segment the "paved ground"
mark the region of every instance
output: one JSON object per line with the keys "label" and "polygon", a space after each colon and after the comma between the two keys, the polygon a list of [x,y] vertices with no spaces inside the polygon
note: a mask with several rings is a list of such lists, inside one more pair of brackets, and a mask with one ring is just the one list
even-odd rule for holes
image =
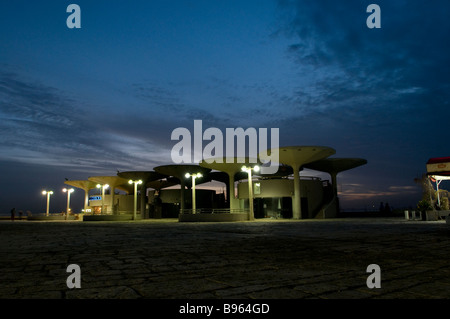
{"label": "paved ground", "polygon": [[[231,298],[262,299],[399,298],[404,299],[450,298],[450,226],[443,222],[406,221],[402,219],[346,219],[311,221],[264,221],[229,223],[181,223],[171,220],[146,220],[134,222],[92,222],[62,221],[58,222],[0,221],[0,298],[42,298],[46,299],[97,298],[152,298],[227,299]],[[68,289],[66,280],[70,273],[66,272],[68,264],[78,264],[81,269],[81,289]],[[369,264],[378,264],[381,270],[381,288],[368,289],[366,281],[371,274],[366,271]]]}

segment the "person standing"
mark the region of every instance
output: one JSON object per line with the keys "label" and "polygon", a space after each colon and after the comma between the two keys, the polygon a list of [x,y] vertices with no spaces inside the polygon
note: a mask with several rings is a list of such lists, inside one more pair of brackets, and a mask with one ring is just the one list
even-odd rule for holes
{"label": "person standing", "polygon": [[11,220],[14,221],[15,217],[15,213],[16,209],[14,208],[12,208],[11,211]]}

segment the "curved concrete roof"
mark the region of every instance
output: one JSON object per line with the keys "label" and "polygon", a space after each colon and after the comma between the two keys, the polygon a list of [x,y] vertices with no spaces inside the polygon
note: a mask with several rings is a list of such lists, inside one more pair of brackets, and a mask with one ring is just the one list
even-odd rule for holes
{"label": "curved concrete roof", "polygon": [[63,182],[66,184],[75,187],[85,190],[85,191],[88,190],[96,188],[97,183],[89,180],[70,180]]}
{"label": "curved concrete roof", "polygon": [[177,185],[179,184],[179,180],[177,178],[176,180],[172,179],[173,180],[155,180],[147,182],[146,186],[157,190],[161,190],[161,189]]}
{"label": "curved concrete roof", "polygon": [[229,177],[227,173],[222,171],[213,171],[209,173],[210,178],[213,180],[225,183],[227,184],[229,181]]}
{"label": "curved concrete roof", "polygon": [[208,162],[204,160],[199,163],[200,166],[228,173],[229,174],[233,174],[242,171],[242,166],[251,164],[256,165],[262,165],[257,159],[244,157],[237,157],[233,158],[229,157],[225,157],[223,158],[214,158],[208,159]]}
{"label": "curved concrete roof", "polygon": [[[229,183],[229,174],[223,171],[212,171],[214,172],[210,172],[209,175],[212,181],[213,180],[218,181],[227,184]],[[248,173],[241,171],[239,171],[234,174],[234,180],[237,181],[248,178]]]}
{"label": "curved concrete roof", "polygon": [[367,164],[367,160],[359,158],[328,158],[309,163],[304,165],[305,168],[307,168],[325,172],[332,174],[333,173],[337,173],[354,168]]}
{"label": "curved concrete roof", "polygon": [[287,165],[280,165],[276,173],[270,174],[261,174],[259,175],[265,178],[278,178],[291,175],[293,174],[293,170],[291,166]]}
{"label": "curved concrete roof", "polygon": [[[280,147],[277,149],[271,149],[270,152],[278,151],[279,158],[279,162],[283,164],[288,165],[292,167],[296,166],[297,168],[304,164],[323,159],[334,154],[336,152],[333,148],[321,146],[288,146],[286,147]],[[270,159],[265,152],[259,153],[260,159],[266,160],[270,160]]]}
{"label": "curved concrete roof", "polygon": [[99,184],[107,184],[112,188],[116,188],[124,191],[128,193],[133,192],[134,190],[132,185],[128,184],[128,180],[118,176],[93,176],[88,178],[89,180]]}
{"label": "curved concrete roof", "polygon": [[200,174],[205,175],[211,171],[212,170],[198,165],[186,164],[179,164],[177,165],[167,165],[159,166],[154,168],[156,172],[169,176],[173,176],[176,177],[181,180],[182,179],[186,179],[185,175],[188,173],[193,174],[198,173],[202,173]]}
{"label": "curved concrete roof", "polygon": [[161,174],[154,171],[127,171],[123,172],[118,172],[118,176],[127,180],[141,180],[145,183],[151,181],[162,179],[167,177],[167,175]]}

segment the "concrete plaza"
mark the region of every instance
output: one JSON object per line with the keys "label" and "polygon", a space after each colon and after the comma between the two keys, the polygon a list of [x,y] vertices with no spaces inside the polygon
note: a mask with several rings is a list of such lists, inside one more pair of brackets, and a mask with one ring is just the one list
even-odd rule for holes
{"label": "concrete plaza", "polygon": [[[228,299],[233,298],[256,299],[314,299],[349,298],[422,299],[450,297],[450,226],[444,222],[409,221],[399,218],[343,218],[330,220],[257,220],[253,222],[211,223],[180,223],[176,220],[147,220],[123,222],[37,221],[0,221],[0,298],[87,299],[135,299],[139,298],[180,299]],[[68,289],[66,282],[68,275],[67,266],[71,264],[78,264],[81,270],[81,288]],[[378,264],[381,270],[381,288],[368,289],[366,281],[371,274],[366,271],[369,264]]]}

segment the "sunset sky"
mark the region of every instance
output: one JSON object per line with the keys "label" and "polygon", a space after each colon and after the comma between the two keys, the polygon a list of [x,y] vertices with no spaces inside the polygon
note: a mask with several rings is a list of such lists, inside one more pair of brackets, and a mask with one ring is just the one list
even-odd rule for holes
{"label": "sunset sky", "polygon": [[[64,179],[84,179],[96,175],[115,175],[118,170],[152,170],[156,165],[171,164],[170,151],[176,142],[171,140],[171,132],[178,127],[193,128],[194,120],[203,120],[203,128],[279,128],[281,145],[323,145],[336,149],[335,157],[367,158],[368,164],[338,175],[341,204],[344,209],[378,206],[381,200],[395,207],[414,206],[421,197],[421,190],[413,180],[425,172],[428,158],[450,156],[448,123],[450,119],[450,1],[330,1],[282,0],[100,1],[16,1],[0,2],[0,213],[7,214],[12,207],[37,213],[45,211],[45,197],[40,193],[44,189],[53,189],[54,212],[65,209]],[[381,29],[371,29],[366,26],[367,7],[372,2],[381,7]],[[68,29],[66,7],[73,2],[81,7],[81,29]],[[77,206],[82,206],[83,191],[79,190],[73,194]],[[301,176],[318,174],[312,171],[302,171]],[[450,189],[449,181],[441,183],[441,188]]]}

